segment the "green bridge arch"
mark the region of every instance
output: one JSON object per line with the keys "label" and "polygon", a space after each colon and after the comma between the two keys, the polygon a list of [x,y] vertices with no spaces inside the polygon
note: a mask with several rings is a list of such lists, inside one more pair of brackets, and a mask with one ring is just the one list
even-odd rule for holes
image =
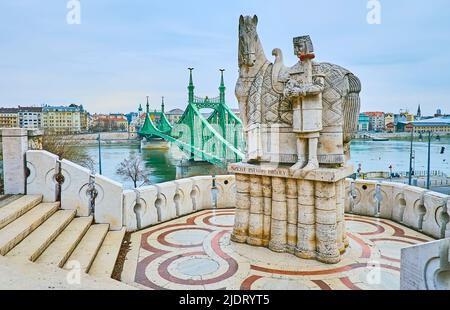
{"label": "green bridge arch", "polygon": [[[225,89],[223,74],[224,70],[221,70],[221,80],[219,90],[219,96],[214,98],[205,97],[203,98],[195,96],[194,91],[195,88],[192,75],[193,68],[189,68],[190,73],[188,91],[188,104],[184,113],[178,122],[172,126],[165,115],[163,104],[160,112],[150,112],[147,105],[145,121],[138,133],[140,137],[150,140],[154,138],[160,138],[177,145],[181,150],[185,152],[190,160],[199,161],[206,161],[216,165],[225,166],[230,162],[238,162],[243,160],[245,156],[243,152],[245,145],[242,130],[242,122],[232,111],[227,105],[225,99]],[[211,109],[212,113],[206,118],[201,112],[202,109]]]}

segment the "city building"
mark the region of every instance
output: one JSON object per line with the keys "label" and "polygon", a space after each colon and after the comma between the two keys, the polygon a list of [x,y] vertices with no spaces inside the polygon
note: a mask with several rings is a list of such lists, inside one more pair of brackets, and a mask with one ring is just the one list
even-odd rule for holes
{"label": "city building", "polygon": [[406,116],[402,114],[394,114],[394,124],[396,127],[398,123],[401,122],[406,122]]}
{"label": "city building", "polygon": [[45,106],[42,108],[43,116],[43,127],[46,131],[57,134],[63,134],[67,133],[70,134],[83,132],[88,130],[88,119],[87,112],[82,108],[84,107],[73,104],[69,106]]}
{"label": "city building", "polygon": [[413,125],[411,122],[401,121],[399,121],[396,126],[395,132],[410,132],[412,131],[414,126]]}
{"label": "city building", "polygon": [[20,111],[16,108],[0,108],[0,128],[12,128],[17,127],[19,126],[18,117],[18,111]]}
{"label": "city building", "polygon": [[401,113],[405,118],[407,122],[411,122],[415,121],[415,115],[411,113],[407,112],[402,112],[404,113]]}
{"label": "city building", "polygon": [[393,125],[395,122],[395,120],[394,113],[385,113],[384,120],[385,128],[388,124],[392,123]]}
{"label": "city building", "polygon": [[177,108],[175,108],[166,113],[166,116],[169,121],[172,125],[178,122],[181,118],[184,113],[184,110]]}
{"label": "city building", "polygon": [[394,123],[392,122],[388,123],[385,126],[385,131],[389,133],[394,133],[396,131],[396,127]]}
{"label": "city building", "polygon": [[360,113],[358,119],[358,124],[357,128],[358,132],[362,132],[369,131],[369,116],[364,113]]}
{"label": "city building", "polygon": [[431,131],[435,133],[442,134],[449,134],[450,132],[450,116],[448,117],[437,117],[429,119],[421,120],[410,123],[414,126],[414,130],[417,132],[426,132]]}
{"label": "city building", "polygon": [[94,131],[128,131],[128,125],[129,125],[127,117],[125,115],[118,113],[114,113],[110,114],[94,114],[93,117],[93,127],[92,127]]}
{"label": "city building", "polygon": [[133,123],[139,116],[139,113],[137,112],[130,112],[126,114],[125,115],[126,119],[127,118],[129,124]]}
{"label": "city building", "polygon": [[22,128],[42,128],[43,124],[42,118],[43,114],[42,111],[42,107],[23,107],[19,106],[18,111],[18,115],[19,127]]}
{"label": "city building", "polygon": [[369,118],[369,131],[383,131],[385,126],[384,112],[366,112],[363,114],[366,114]]}

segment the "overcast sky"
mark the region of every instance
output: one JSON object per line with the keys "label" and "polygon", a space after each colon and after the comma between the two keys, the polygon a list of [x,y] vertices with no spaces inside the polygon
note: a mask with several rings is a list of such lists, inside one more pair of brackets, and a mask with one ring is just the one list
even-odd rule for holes
{"label": "overcast sky", "polygon": [[187,97],[188,67],[195,67],[194,78],[197,95],[214,97],[218,94],[219,68],[224,68],[229,106],[238,107],[233,91],[237,76],[237,31],[239,14],[257,14],[259,18],[258,32],[268,58],[273,48],[278,47],[284,51],[286,65],[293,65],[297,60],[292,51],[292,37],[307,34],[312,36],[318,61],[332,62],[345,67],[359,76],[362,81],[362,111],[378,110],[395,112],[407,108],[414,112],[421,103],[424,114],[433,114],[438,107],[450,114],[450,0],[380,0],[382,6],[381,25],[368,25],[366,18],[368,12],[366,0],[316,1],[294,0],[290,1],[232,0],[221,1],[205,0],[178,1],[170,0],[81,0],[81,25],[69,25],[66,21],[68,0],[0,0],[0,106],[82,103],[90,112],[126,112],[136,110],[139,103],[145,103],[145,96],[149,94],[152,108],[158,107],[162,96],[166,96],[166,107],[185,107]]}

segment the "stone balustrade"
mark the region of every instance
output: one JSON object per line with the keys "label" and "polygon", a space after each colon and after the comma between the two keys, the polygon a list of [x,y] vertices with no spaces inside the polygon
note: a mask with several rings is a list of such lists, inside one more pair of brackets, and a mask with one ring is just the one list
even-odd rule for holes
{"label": "stone balustrade", "polygon": [[30,150],[25,153],[27,170],[26,189],[26,194],[43,194],[43,202],[51,202],[60,201],[63,209],[77,211],[77,216],[88,216],[93,214],[96,223],[108,223],[111,230],[120,230],[124,225],[130,231],[150,226],[205,209],[218,208],[234,208],[235,196],[235,179],[234,175],[216,176],[199,176],[138,188],[134,190],[124,190],[121,184],[98,174],[94,175],[87,169],[65,159],[61,160],[57,156],[46,151],[38,150]]}
{"label": "stone balustrade", "polygon": [[134,190],[128,190],[124,191],[124,199],[123,208],[124,220],[123,224],[131,231],[143,228],[173,219],[188,214],[206,209],[217,208],[234,208],[235,196],[235,178],[231,175],[224,176],[199,176],[138,188]]}
{"label": "stone balustrade", "polygon": [[120,230],[123,226],[123,188],[121,184],[97,174],[93,176],[89,170],[76,164],[66,160],[59,160],[57,156],[46,151],[38,150],[30,150],[26,152],[26,166],[28,170],[26,184],[26,194],[43,194],[43,202],[50,202],[61,201],[61,205],[62,209],[71,210],[76,210],[78,216],[88,216],[94,214],[95,223],[104,223],[110,225],[110,230]]}
{"label": "stone balustrade", "polygon": [[346,179],[346,190],[345,211],[349,213],[373,217],[378,217],[394,221],[438,239],[450,237],[450,201],[449,196],[424,189],[399,183],[370,181],[371,180],[358,180]]}
{"label": "stone balustrade", "polygon": [[[77,216],[87,216],[93,214],[96,223],[109,223],[112,230],[118,230],[125,226],[130,231],[147,227],[204,209],[219,208],[250,207],[247,201],[239,198],[234,175],[218,176],[198,176],[131,190],[124,190],[121,184],[100,175],[94,175],[87,169],[64,159],[60,160],[56,155],[40,150],[29,150],[30,131],[19,129],[3,129],[3,149],[5,184],[5,194],[42,194],[44,202],[60,201],[63,209],[77,210]],[[450,237],[450,200],[448,196],[416,187],[398,183],[345,179],[345,212],[352,214],[389,219],[436,238]],[[254,205],[252,209],[252,219],[267,223],[272,216],[271,210],[264,208],[256,210]],[[267,205],[266,201],[272,198],[266,182],[263,178],[261,189],[253,188],[264,203],[259,202],[255,205]],[[265,230],[261,232],[263,241],[267,241],[271,231]],[[296,214],[286,214],[286,220],[291,224],[290,218],[294,218]],[[307,219],[308,214],[297,214],[298,217]],[[294,233],[295,227],[289,224],[288,230]],[[298,189],[303,193],[308,187],[302,186]]]}
{"label": "stone balustrade", "polygon": [[[108,223],[114,231],[125,225],[130,232],[205,209],[218,208],[234,208],[236,199],[236,184],[234,175],[218,176],[198,176],[154,185],[131,190],[124,190],[121,184],[99,175],[92,175],[89,170],[66,160],[59,160],[56,155],[44,151],[32,150],[26,152],[27,179],[26,194],[42,194],[45,202],[61,201],[62,208],[76,210],[78,216],[89,216],[93,211],[96,223]],[[436,238],[450,237],[450,196],[399,183],[346,179],[345,184],[345,212],[352,214],[389,219]],[[267,210],[261,210],[262,220],[269,215]],[[262,188],[261,198],[264,199],[264,188]]]}

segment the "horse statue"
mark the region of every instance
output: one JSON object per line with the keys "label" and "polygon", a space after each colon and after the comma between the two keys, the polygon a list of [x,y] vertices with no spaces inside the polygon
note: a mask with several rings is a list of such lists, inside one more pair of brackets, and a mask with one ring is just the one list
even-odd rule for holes
{"label": "horse statue", "polygon": [[[299,64],[289,67],[284,66],[282,50],[276,48],[271,52],[275,58],[273,63],[267,59],[257,32],[258,17],[240,16],[239,25],[239,48],[238,52],[239,70],[239,78],[236,85],[235,93],[239,103],[240,113],[247,141],[246,158],[247,163],[267,163],[307,165],[308,161],[308,139],[298,139],[298,134],[294,131],[298,116],[295,112],[295,101],[287,89],[291,82],[289,77],[295,74],[302,76],[306,74]],[[319,99],[321,100],[320,129],[317,134],[316,148],[318,164],[322,167],[342,167],[349,158],[349,144],[356,129],[360,107],[360,98],[361,84],[358,78],[349,71],[339,66],[328,63],[311,62],[311,75],[320,76],[322,85]]]}

